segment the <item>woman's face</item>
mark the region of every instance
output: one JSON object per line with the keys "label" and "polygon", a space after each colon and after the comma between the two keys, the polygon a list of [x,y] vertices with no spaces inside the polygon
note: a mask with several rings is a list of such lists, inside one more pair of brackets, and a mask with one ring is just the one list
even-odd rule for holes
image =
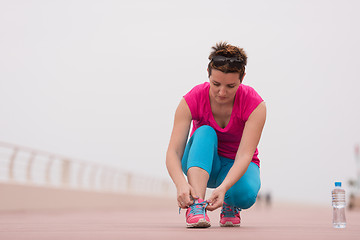
{"label": "woman's face", "polygon": [[214,69],[212,69],[210,79],[209,77],[210,85],[210,98],[219,104],[227,104],[231,103],[232,104],[234,100],[236,92],[240,84],[240,78],[239,80],[240,73],[224,73],[218,70]]}

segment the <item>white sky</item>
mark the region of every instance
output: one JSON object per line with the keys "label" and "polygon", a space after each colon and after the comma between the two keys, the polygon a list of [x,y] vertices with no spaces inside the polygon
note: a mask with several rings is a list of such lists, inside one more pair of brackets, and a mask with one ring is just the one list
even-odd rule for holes
{"label": "white sky", "polygon": [[175,109],[182,96],[195,85],[207,81],[207,57],[215,43],[222,40],[243,47],[248,54],[248,67],[244,83],[254,87],[265,100],[268,108],[268,117],[259,148],[263,191],[271,190],[276,200],[286,200],[322,203],[330,203],[330,191],[335,180],[345,181],[356,176],[354,145],[360,142],[359,81],[358,73],[360,65],[359,1],[175,1],[46,1],[4,1],[0,1],[0,140],[113,166],[143,174],[168,178],[165,163],[165,154],[172,126]]}

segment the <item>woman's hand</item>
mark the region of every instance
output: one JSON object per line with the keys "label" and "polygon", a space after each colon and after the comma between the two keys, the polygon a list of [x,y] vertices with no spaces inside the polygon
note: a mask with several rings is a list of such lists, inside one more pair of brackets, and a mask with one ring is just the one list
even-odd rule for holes
{"label": "woman's hand", "polygon": [[212,211],[218,208],[223,206],[225,194],[226,193],[226,189],[219,186],[219,187],[215,189],[212,193],[210,197],[207,201],[209,203],[206,209],[210,211]]}
{"label": "woman's hand", "polygon": [[185,209],[187,208],[194,203],[194,199],[198,199],[200,197],[196,196],[194,189],[187,183],[185,183],[177,188],[177,196],[178,206],[181,208]]}

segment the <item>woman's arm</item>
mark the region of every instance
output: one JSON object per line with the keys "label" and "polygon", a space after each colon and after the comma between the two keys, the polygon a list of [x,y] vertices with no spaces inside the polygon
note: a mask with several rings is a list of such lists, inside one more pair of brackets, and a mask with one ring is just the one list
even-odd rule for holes
{"label": "woman's arm", "polygon": [[184,152],[192,118],[190,110],[184,98],[183,98],[177,108],[175,115],[174,124],[168,148],[166,156],[166,164],[169,174],[173,181],[177,189],[177,198],[179,207],[185,208],[193,203],[190,197],[190,195],[194,198],[198,198],[195,196],[195,192],[186,180],[182,171],[181,162],[182,157]]}
{"label": "woman's arm", "polygon": [[211,196],[207,201],[211,204],[206,208],[209,210],[214,210],[217,208],[222,206],[224,198],[226,191],[232,187],[245,173],[251,161],[260,139],[263,128],[266,118],[266,107],[264,101],[257,106],[257,107],[251,114],[246,122],[242,137],[235,159],[234,163],[221,185],[214,190]]}

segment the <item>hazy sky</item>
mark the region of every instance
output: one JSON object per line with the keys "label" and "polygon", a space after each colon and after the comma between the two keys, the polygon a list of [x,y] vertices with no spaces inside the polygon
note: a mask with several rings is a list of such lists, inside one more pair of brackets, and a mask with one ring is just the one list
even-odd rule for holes
{"label": "hazy sky", "polygon": [[259,148],[261,164],[262,191],[272,191],[276,200],[292,200],[330,204],[330,191],[335,180],[345,181],[356,176],[354,145],[360,142],[360,94],[359,72],[360,64],[359,1],[179,1],[75,1],[12,1],[1,0],[0,5],[0,140],[60,154],[75,158],[109,165],[147,175],[168,178],[165,164],[165,155],[172,127],[174,112],[182,96],[195,85],[208,80],[206,70],[211,46],[222,40],[244,48],[248,54],[247,74],[243,83],[255,88],[267,103],[268,117]]}

